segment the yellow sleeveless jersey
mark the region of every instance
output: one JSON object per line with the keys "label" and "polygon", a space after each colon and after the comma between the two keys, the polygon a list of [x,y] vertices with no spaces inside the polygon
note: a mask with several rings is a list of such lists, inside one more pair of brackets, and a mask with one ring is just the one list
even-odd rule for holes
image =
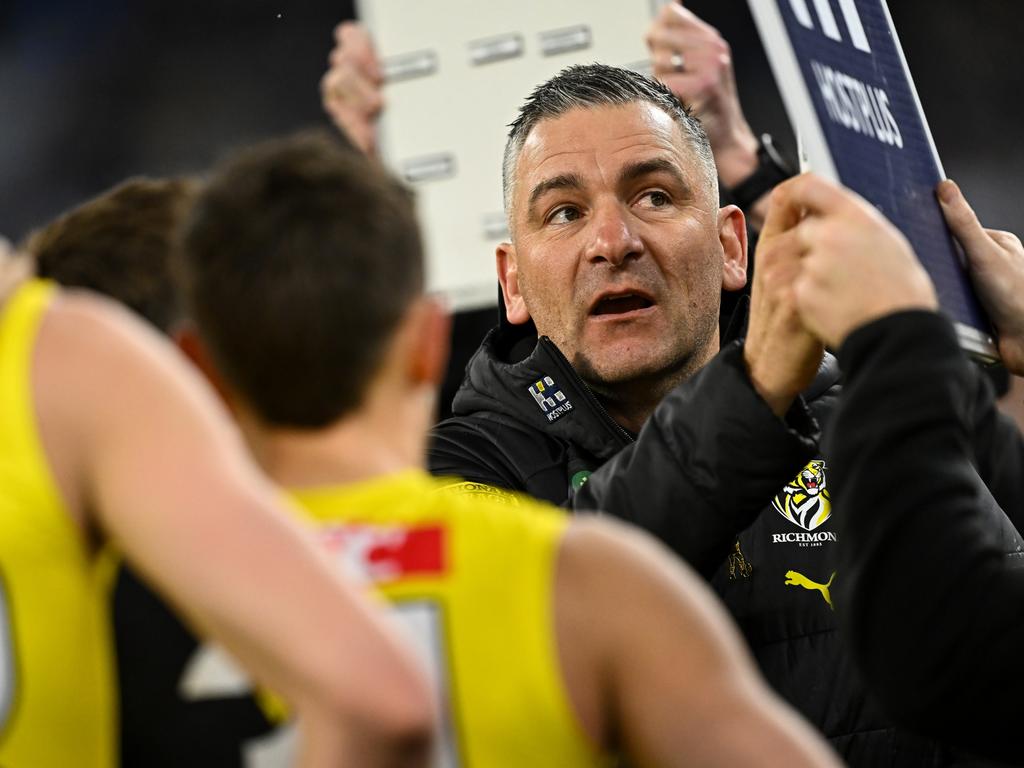
{"label": "yellow sleeveless jersey", "polygon": [[554,570],[558,544],[568,520],[559,510],[482,486],[473,494],[473,485],[435,479],[418,470],[349,486],[293,492],[293,496],[318,522],[325,545],[350,576],[367,580],[390,602],[394,613],[425,660],[438,692],[442,723],[435,766],[496,768],[604,766],[604,762],[581,729],[562,681],[554,627]]}
{"label": "yellow sleeveless jersey", "polygon": [[26,281],[0,308],[0,767],[8,768],[108,768],[114,764],[114,698],[109,630],[100,568],[63,503],[44,454],[36,424],[31,379],[33,352],[39,323],[53,295],[53,288],[40,280]]}

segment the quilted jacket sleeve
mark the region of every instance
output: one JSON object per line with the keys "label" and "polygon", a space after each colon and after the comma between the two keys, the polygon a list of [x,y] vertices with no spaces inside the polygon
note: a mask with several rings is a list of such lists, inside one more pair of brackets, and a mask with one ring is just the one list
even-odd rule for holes
{"label": "quilted jacket sleeve", "polygon": [[593,473],[572,500],[574,508],[599,509],[637,525],[659,538],[708,578],[725,559],[738,533],[747,527],[782,486],[792,479],[813,455],[818,430],[801,399],[796,402],[784,421],[778,418],[755,391],[747,375],[739,342],[729,345],[700,372],[673,390],[659,405],[634,442]]}

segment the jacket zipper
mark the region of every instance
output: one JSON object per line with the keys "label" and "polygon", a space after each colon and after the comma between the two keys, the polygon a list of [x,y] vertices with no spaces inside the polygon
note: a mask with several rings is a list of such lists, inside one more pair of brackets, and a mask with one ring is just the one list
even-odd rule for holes
{"label": "jacket zipper", "polygon": [[589,387],[578,374],[564,355],[548,337],[542,336],[539,341],[550,351],[557,366],[561,369],[561,373],[577,384],[577,388],[583,393],[585,401],[596,411],[599,417],[612,432],[616,436],[624,441],[625,446],[636,440],[616,422],[611,417]]}

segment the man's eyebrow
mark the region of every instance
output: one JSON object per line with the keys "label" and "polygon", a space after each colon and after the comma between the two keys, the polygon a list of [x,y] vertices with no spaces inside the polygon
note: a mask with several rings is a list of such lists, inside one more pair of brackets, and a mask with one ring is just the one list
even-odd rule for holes
{"label": "man's eyebrow", "polygon": [[650,175],[661,173],[668,174],[681,189],[686,197],[691,198],[695,195],[690,184],[683,175],[677,164],[666,158],[653,158],[648,160],[640,161],[626,166],[619,175],[619,182],[624,185]]}
{"label": "man's eyebrow", "polygon": [[528,210],[531,210],[538,199],[546,193],[553,190],[566,189],[578,190],[583,188],[584,184],[582,179],[578,174],[572,173],[567,173],[552,177],[539,182],[531,191],[528,202]]}

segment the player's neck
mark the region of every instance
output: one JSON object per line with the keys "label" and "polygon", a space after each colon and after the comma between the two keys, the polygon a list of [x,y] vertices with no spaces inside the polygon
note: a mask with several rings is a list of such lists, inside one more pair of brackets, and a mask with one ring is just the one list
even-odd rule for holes
{"label": "player's neck", "polygon": [[270,428],[251,425],[243,429],[256,458],[270,478],[282,487],[295,488],[339,485],[358,482],[415,468],[423,468],[425,461],[426,433],[432,418],[432,404],[424,401],[424,395],[410,394],[401,399],[377,397],[328,427],[310,430]]}

